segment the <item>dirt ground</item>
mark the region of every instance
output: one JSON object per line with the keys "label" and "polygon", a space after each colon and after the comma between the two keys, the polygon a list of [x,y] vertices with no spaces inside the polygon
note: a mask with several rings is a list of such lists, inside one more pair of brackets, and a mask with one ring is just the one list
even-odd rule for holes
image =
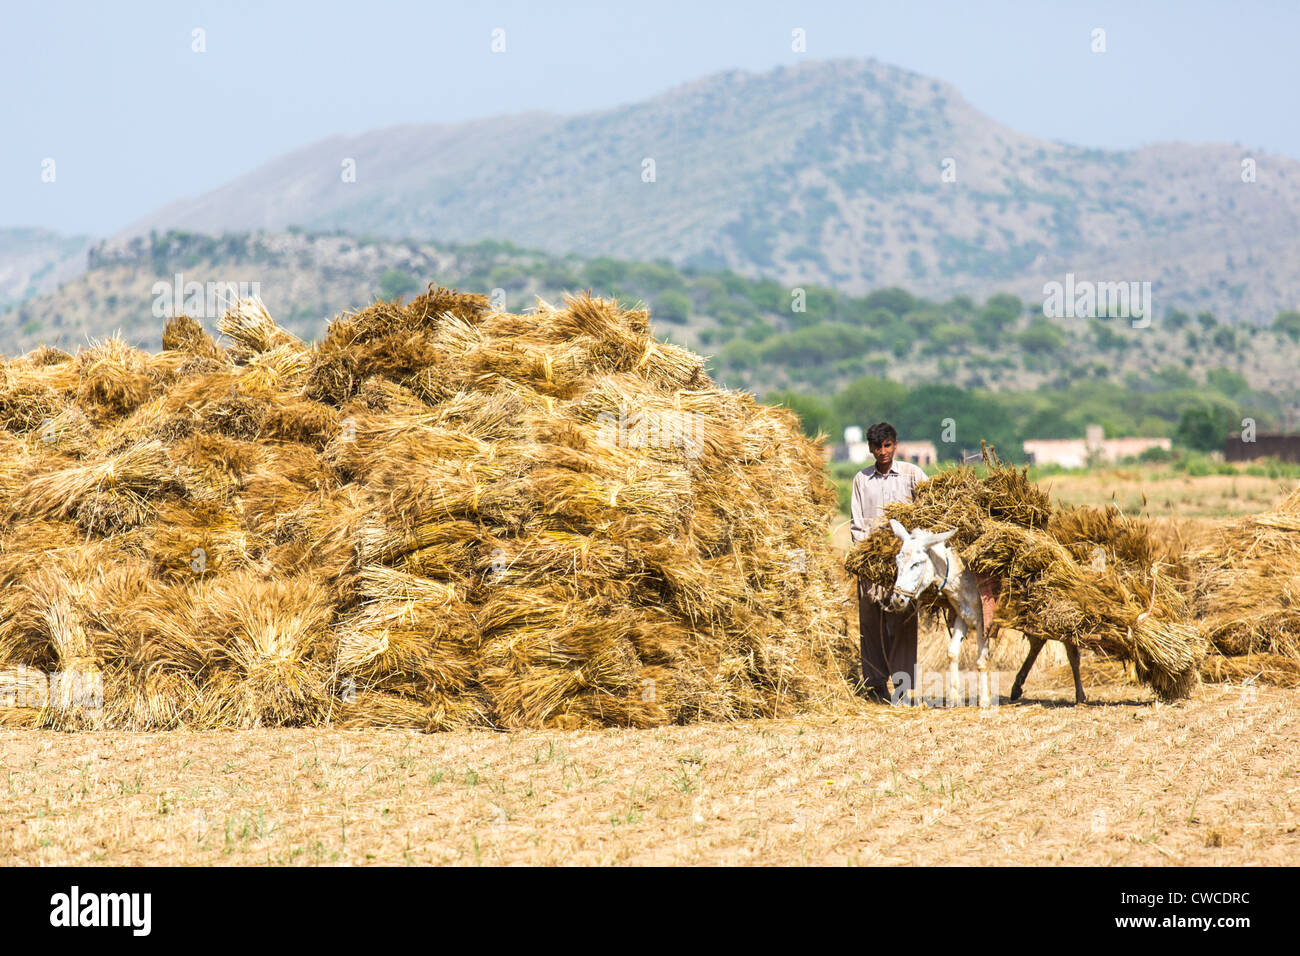
{"label": "dirt ground", "polygon": [[[140,734],[0,731],[5,786],[0,794],[0,862],[7,864],[922,864],[1294,864],[1300,861],[1300,694],[1270,688],[1200,687],[1193,700],[1168,707],[1128,685],[1092,686],[1085,707],[1063,706],[1064,693],[1036,675],[1023,702],[990,708],[914,709],[874,707],[864,717],[745,722],[636,731],[418,734],[321,730]],[[1011,675],[1000,674],[1005,696]]]}

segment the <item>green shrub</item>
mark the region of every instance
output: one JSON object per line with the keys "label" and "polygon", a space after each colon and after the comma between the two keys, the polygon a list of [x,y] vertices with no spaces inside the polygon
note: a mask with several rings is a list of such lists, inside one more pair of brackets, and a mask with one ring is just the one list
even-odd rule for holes
{"label": "green shrub", "polygon": [[809,438],[821,433],[827,434],[832,442],[838,442],[840,438],[837,418],[829,405],[819,398],[783,390],[767,394],[765,400],[766,404],[781,406],[791,409],[799,416],[805,433]]}
{"label": "green shrub", "polygon": [[1154,446],[1146,449],[1137,456],[1137,460],[1141,463],[1163,463],[1171,461],[1174,456],[1173,452],[1169,449],[1158,446]]}
{"label": "green shrub", "polygon": [[1032,355],[1042,355],[1057,352],[1065,346],[1066,338],[1061,329],[1046,319],[1036,319],[1022,332],[1017,335],[1016,340],[1020,347]]}
{"label": "green shrub", "polygon": [[684,324],[689,320],[691,313],[691,305],[687,296],[677,290],[669,290],[661,293],[656,299],[652,309],[652,315],[655,319],[676,324]]}

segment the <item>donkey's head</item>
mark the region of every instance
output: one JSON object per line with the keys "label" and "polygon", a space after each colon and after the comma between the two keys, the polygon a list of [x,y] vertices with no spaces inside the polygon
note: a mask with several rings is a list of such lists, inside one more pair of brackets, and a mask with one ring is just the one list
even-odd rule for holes
{"label": "donkey's head", "polygon": [[903,543],[897,557],[898,572],[894,586],[888,600],[890,610],[899,611],[905,609],[909,603],[933,584],[939,583],[947,558],[938,553],[938,549],[954,534],[955,530],[940,533],[918,530],[911,533],[897,519],[891,519],[890,526]]}

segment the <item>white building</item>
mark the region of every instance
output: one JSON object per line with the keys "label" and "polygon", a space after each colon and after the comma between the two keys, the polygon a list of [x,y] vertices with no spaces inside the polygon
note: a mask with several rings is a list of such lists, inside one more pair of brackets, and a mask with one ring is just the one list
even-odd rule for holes
{"label": "white building", "polygon": [[1105,439],[1101,425],[1088,425],[1083,439],[1040,439],[1023,441],[1023,448],[1027,459],[1031,464],[1044,465],[1054,464],[1066,468],[1081,468],[1097,464],[1114,464],[1123,459],[1136,457],[1151,448],[1172,449],[1170,438],[1146,438],[1138,437]]}
{"label": "white building", "polygon": [[933,442],[927,441],[908,442],[899,440],[895,458],[908,461],[922,467],[930,466],[937,462],[937,449]]}

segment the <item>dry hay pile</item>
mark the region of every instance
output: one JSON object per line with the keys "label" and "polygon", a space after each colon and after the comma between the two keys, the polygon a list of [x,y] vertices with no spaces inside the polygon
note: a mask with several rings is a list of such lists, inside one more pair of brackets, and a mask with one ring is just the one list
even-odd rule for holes
{"label": "dry hay pile", "polygon": [[219,322],[220,344],[186,316],[169,321],[161,353],[148,355],[113,339],[72,355],[45,348],[0,364],[0,663],[9,697],[36,673],[99,673],[103,682],[103,710],[88,713],[54,694],[21,719],[54,727],[92,725],[131,729],[339,724],[440,728],[631,725],[776,715],[844,700],[850,648],[844,635],[840,572],[826,534],[835,503],[817,446],[804,438],[794,414],[713,386],[698,355],[653,339],[646,312],[587,297],[522,315],[493,312],[483,297],[433,288],[410,303],[380,303],[334,320],[322,342],[310,347],[278,327],[257,303],[242,302]]}
{"label": "dry hay pile", "polygon": [[[950,542],[971,570],[1002,581],[996,621],[1029,635],[1064,641],[1108,657],[1134,662],[1138,678],[1166,701],[1188,696],[1196,681],[1205,642],[1188,620],[1181,563],[1160,544],[1152,528],[1143,520],[1122,516],[1115,507],[1053,510],[1048,495],[1028,480],[1027,470],[1007,467],[986,453],[987,475],[983,477],[966,465],[941,472],[919,487],[914,501],[889,505],[885,513],[911,530],[956,531]],[[849,552],[846,569],[887,590],[893,586],[900,543],[888,526],[878,528]],[[935,610],[942,601],[933,589],[923,596],[924,606]]]}
{"label": "dry hay pile", "polygon": [[1191,601],[1204,633],[1218,653],[1207,660],[1207,668],[1216,680],[1255,680],[1287,686],[1300,686],[1300,492],[1298,488],[1273,511],[1241,519],[1215,531],[1211,540],[1189,552],[1187,559],[1191,572]]}

